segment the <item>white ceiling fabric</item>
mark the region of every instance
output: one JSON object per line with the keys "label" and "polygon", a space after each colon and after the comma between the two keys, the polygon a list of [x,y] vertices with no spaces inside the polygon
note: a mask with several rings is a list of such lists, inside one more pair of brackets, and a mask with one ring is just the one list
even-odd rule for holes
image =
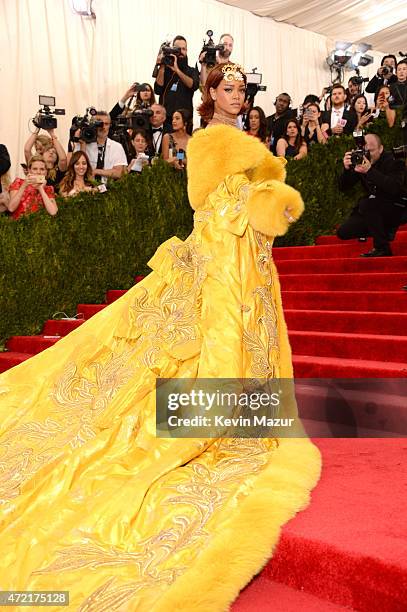
{"label": "white ceiling fabric", "polygon": [[353,42],[366,42],[373,45],[373,49],[384,53],[388,52],[398,54],[398,50],[407,53],[407,0],[309,0],[305,3],[301,0],[219,0],[226,4],[250,11],[259,16],[271,18],[276,21],[281,21],[311,31],[324,35],[332,39]]}

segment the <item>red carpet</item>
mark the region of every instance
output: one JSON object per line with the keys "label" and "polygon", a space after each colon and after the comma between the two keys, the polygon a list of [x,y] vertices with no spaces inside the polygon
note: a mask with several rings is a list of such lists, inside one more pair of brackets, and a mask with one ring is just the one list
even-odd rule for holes
{"label": "red carpet", "polygon": [[[407,440],[393,439],[334,439],[316,440],[323,454],[323,472],[321,480],[313,494],[310,507],[285,526],[273,558],[233,604],[232,612],[325,612],[356,609],[362,612],[405,612],[407,608],[407,460]],[[407,293],[400,289],[407,281],[407,227],[398,233],[393,249],[395,257],[371,259],[360,258],[359,254],[370,249],[372,244],[355,242],[341,243],[334,237],[321,237],[316,247],[275,248],[274,255],[283,290],[283,300],[293,353],[295,376],[304,378],[407,377]],[[50,321],[45,322],[42,336],[11,338],[7,344],[8,352],[0,354],[0,371],[4,371],[54,343],[83,322],[78,320]],[[77,310],[86,320],[107,305],[80,304]],[[106,296],[106,304],[119,298],[125,291],[109,290]],[[402,404],[392,415],[404,414],[405,409]]]}

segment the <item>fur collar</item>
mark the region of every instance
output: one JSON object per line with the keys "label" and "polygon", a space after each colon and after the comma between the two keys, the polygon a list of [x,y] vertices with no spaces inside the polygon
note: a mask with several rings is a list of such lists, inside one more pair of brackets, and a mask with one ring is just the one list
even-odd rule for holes
{"label": "fur collar", "polygon": [[274,180],[284,181],[286,173],[284,167],[287,161],[283,158],[273,156],[259,140],[233,127],[224,125],[217,125],[204,129],[198,130],[189,141],[187,148],[188,193],[191,206],[195,210],[203,207],[207,196],[214,191],[226,176],[244,172],[251,181],[262,180]]}

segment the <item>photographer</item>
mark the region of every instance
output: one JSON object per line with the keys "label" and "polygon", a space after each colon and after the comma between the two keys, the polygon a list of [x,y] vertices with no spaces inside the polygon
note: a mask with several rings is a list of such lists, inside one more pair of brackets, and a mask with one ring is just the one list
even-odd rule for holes
{"label": "photographer", "polygon": [[339,186],[342,191],[354,186],[360,181],[366,192],[365,196],[358,201],[350,216],[337,230],[338,237],[344,240],[362,237],[369,235],[373,237],[373,249],[367,253],[361,255],[365,257],[379,257],[392,255],[390,247],[391,231],[398,227],[401,222],[405,208],[401,203],[404,175],[404,165],[402,160],[395,160],[390,152],[385,152],[379,136],[375,134],[366,134],[364,141],[364,149],[351,152],[346,152],[343,161],[344,170],[339,181]]}
{"label": "photographer", "polygon": [[379,88],[377,93],[376,108],[379,112],[379,117],[385,117],[387,121],[389,127],[393,127],[396,119],[396,111],[390,107],[390,90],[389,86],[384,85]]}
{"label": "photographer", "polygon": [[26,163],[32,156],[32,149],[34,145],[37,156],[38,155],[43,155],[46,150],[51,150],[55,151],[55,163],[52,167],[56,165],[55,172],[58,170],[59,181],[61,180],[67,168],[67,156],[62,146],[59,141],[54,128],[45,130],[48,134],[48,137],[43,134],[39,134],[41,128],[36,128],[36,130],[32,133],[30,135],[24,146],[24,152]]}
{"label": "photographer", "polygon": [[116,104],[109,113],[112,121],[113,121],[124,112],[127,114],[139,109],[150,107],[155,103],[155,97],[153,89],[148,83],[139,84],[134,82],[133,85],[125,92],[120,100]]}
{"label": "photographer", "polygon": [[304,141],[308,147],[315,143],[326,144],[327,140],[327,136],[322,132],[320,120],[321,116],[320,106],[315,102],[311,102],[309,103],[304,101],[303,108],[304,109],[301,124],[301,134]]}
{"label": "photographer", "polygon": [[138,129],[133,132],[131,144],[131,149],[132,157],[127,169],[128,172],[134,171],[135,172],[141,172],[144,167],[149,164],[149,157],[148,152],[151,147],[151,143],[148,142],[148,137],[146,132],[142,129]]}
{"label": "photographer", "polygon": [[46,178],[47,170],[45,162],[41,156],[35,155],[28,161],[28,173],[25,179],[16,178],[9,187],[10,199],[7,205],[8,210],[12,213],[12,218],[17,219],[23,215],[38,211],[43,206],[49,214],[53,216],[57,214],[58,209],[55,200],[54,187],[46,185]]}
{"label": "photographer", "polygon": [[[79,144],[76,144],[75,149],[85,151],[90,161],[93,171],[94,177],[100,177],[103,183],[108,178],[117,179],[121,177],[128,163],[125,152],[122,145],[108,137],[111,122],[110,115],[105,111],[98,111],[94,116],[94,120],[103,123],[103,126],[97,128],[97,138],[96,142],[85,143],[84,141],[79,140]],[[76,137],[80,135],[80,130],[77,130]]]}
{"label": "photographer", "polygon": [[2,188],[3,187],[2,183],[11,165],[10,158],[8,151],[5,145],[0,144],[0,212],[5,212],[7,209],[7,205],[9,201],[9,195],[7,191]]}
{"label": "photographer", "polygon": [[381,61],[381,65],[377,71],[377,73],[369,82],[366,87],[366,93],[373,93],[376,101],[379,88],[384,85],[389,85],[398,80],[395,74],[396,70],[397,61],[394,55],[390,54],[383,57]]}
{"label": "photographer", "polygon": [[175,110],[179,108],[184,108],[190,111],[191,115],[193,114],[193,103],[192,103],[194,92],[199,88],[199,75],[196,69],[188,65],[187,48],[187,44],[186,39],[182,36],[176,36],[173,41],[173,47],[177,49],[177,53],[172,53],[166,54],[160,51],[156,63],[159,68],[154,87],[155,93],[159,95],[159,102],[166,108],[168,128],[171,128],[170,120]]}
{"label": "photographer", "polygon": [[[226,63],[233,60],[230,59],[234,44],[234,40],[231,34],[225,33],[220,37],[219,44],[224,48],[216,51],[216,64],[221,64]],[[199,62],[201,63],[200,80],[201,86],[204,87],[207,79],[208,73],[212,67],[207,65],[206,60],[207,51],[202,51],[199,57]]]}
{"label": "photographer", "polygon": [[390,85],[390,93],[392,97],[391,107],[403,107],[407,102],[407,58],[403,58],[405,59],[400,60],[397,66],[396,72],[397,80]]}
{"label": "photographer", "polygon": [[358,94],[353,100],[351,105],[351,109],[356,113],[357,121],[356,130],[360,130],[364,128],[365,125],[373,120],[373,115],[371,110],[368,106],[368,102],[366,96],[363,94]]}
{"label": "photographer", "polygon": [[295,118],[296,114],[295,110],[290,108],[291,98],[288,93],[284,92],[278,95],[274,103],[276,112],[266,118],[268,134],[271,136],[271,144],[270,148],[273,153],[276,154],[276,148],[278,140],[284,136],[285,132],[286,124],[289,119]]}
{"label": "photographer", "polygon": [[343,134],[351,135],[352,134],[357,122],[357,118],[355,112],[352,110],[347,110],[345,105],[346,99],[346,92],[344,86],[337,83],[332,86],[331,99],[331,111],[325,111],[322,115],[322,124],[321,129],[329,136],[339,136]]}

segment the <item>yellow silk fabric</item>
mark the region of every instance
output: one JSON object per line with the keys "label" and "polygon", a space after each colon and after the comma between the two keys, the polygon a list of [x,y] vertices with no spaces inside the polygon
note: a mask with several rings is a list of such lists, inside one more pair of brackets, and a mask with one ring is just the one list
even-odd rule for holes
{"label": "yellow silk fabric", "polygon": [[196,212],[194,230],[185,243],[174,237],[161,245],[149,264],[154,272],[118,300],[53,347],[0,376],[0,532],[0,587],[4,590],[69,590],[70,609],[90,612],[120,610],[154,611],[191,610],[210,612],[224,610],[272,552],[281,525],[308,503],[309,492],[319,477],[319,451],[306,439],[283,440],[267,439],[160,439],[155,437],[155,381],[157,377],[292,377],[291,354],[282,310],[279,283],[272,259],[270,240],[250,227],[245,205],[248,189],[254,188],[244,173],[229,177],[207,198],[205,208]]}

